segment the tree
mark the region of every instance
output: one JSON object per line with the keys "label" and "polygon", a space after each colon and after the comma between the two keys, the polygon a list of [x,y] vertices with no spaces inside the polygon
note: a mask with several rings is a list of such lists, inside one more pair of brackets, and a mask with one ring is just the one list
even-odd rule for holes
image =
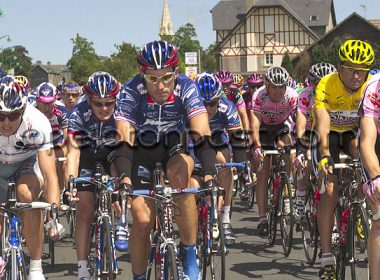
{"label": "tree", "polygon": [[288,52],[286,52],[283,57],[282,60],[281,66],[287,70],[289,74],[289,75],[293,77],[294,73],[293,72],[293,67],[291,62],[290,57]]}
{"label": "tree", "polygon": [[[339,50],[342,44],[342,40],[338,37],[336,37],[331,43],[329,47],[327,49],[327,56],[325,62],[331,63],[332,64],[336,66],[338,65],[340,61],[339,56]],[[319,62],[321,62],[320,60]]]}
{"label": "tree", "polygon": [[201,63],[202,71],[205,72],[216,72],[217,70],[217,52],[216,45],[217,44],[213,43],[205,50],[202,49],[201,54]]}
{"label": "tree", "polygon": [[14,69],[14,74],[19,75],[30,76],[30,72],[32,67],[32,60],[29,56],[29,54],[25,47],[19,45],[4,49],[1,53],[0,56],[1,67],[6,71],[9,71],[10,69]]}
{"label": "tree", "polygon": [[112,74],[119,82],[124,83],[138,73],[138,67],[136,59],[136,48],[134,45],[124,42],[120,45],[115,45],[117,52],[112,54],[110,59],[105,62],[106,68],[110,74]]}
{"label": "tree", "polygon": [[67,65],[70,70],[72,75],[72,79],[79,83],[83,83],[87,82],[89,76],[97,71],[105,70],[99,58],[96,54],[93,46],[93,42],[89,42],[86,38],[82,37],[77,33],[76,38],[71,39],[73,43],[73,49],[72,56],[67,63]]}
{"label": "tree", "polygon": [[317,63],[326,61],[327,55],[326,57],[325,47],[320,44],[318,44],[314,46],[311,51],[311,60],[312,64],[316,64]]}

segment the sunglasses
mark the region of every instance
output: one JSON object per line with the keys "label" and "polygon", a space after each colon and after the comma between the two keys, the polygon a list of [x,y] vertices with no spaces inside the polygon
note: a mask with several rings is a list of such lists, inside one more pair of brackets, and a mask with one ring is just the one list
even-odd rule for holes
{"label": "sunglasses", "polygon": [[344,65],[341,65],[342,68],[346,70],[347,70],[347,72],[351,74],[351,75],[356,74],[359,76],[363,76],[367,74],[370,69],[368,68],[360,68],[352,67]]}
{"label": "sunglasses", "polygon": [[115,106],[116,100],[112,100],[114,101],[102,102],[91,101],[91,102],[94,106],[100,108],[104,106],[108,108],[111,107]]}
{"label": "sunglasses", "polygon": [[78,93],[64,93],[63,96],[76,98],[80,96],[80,94]]}
{"label": "sunglasses", "polygon": [[145,74],[144,72],[144,79],[148,82],[153,84],[157,84],[160,80],[165,84],[166,84],[170,83],[173,79],[175,75],[175,73],[173,72],[169,72],[165,74],[160,76],[150,75],[152,74]]}
{"label": "sunglasses", "polygon": [[19,119],[22,114],[23,114],[24,110],[18,110],[20,111],[16,111],[11,113],[0,113],[0,120],[1,122],[5,121],[5,120],[7,117],[9,121],[15,121]]}

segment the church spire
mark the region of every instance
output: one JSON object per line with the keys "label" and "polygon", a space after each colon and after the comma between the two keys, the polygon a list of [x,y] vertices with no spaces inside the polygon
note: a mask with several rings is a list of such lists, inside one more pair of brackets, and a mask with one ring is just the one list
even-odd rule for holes
{"label": "church spire", "polygon": [[163,10],[160,27],[159,30],[159,34],[160,36],[167,35],[172,36],[174,35],[172,23],[170,18],[168,2],[167,0],[164,0]]}

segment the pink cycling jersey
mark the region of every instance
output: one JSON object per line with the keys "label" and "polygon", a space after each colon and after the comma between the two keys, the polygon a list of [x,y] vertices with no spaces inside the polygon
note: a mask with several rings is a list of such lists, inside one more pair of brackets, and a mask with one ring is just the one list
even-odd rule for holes
{"label": "pink cycling jersey", "polygon": [[[368,81],[365,89],[363,95],[360,106],[359,105],[358,115],[361,116],[369,117],[377,119],[379,119],[380,115],[380,73],[371,77]],[[380,126],[378,126],[377,131],[377,132],[380,136]]]}
{"label": "pink cycling jersey", "polygon": [[302,90],[298,97],[297,104],[297,111],[301,112],[306,117],[307,121],[305,130],[309,130],[311,129],[313,120],[312,119],[312,106],[314,105],[315,101],[314,95],[314,91],[313,87],[307,87]]}
{"label": "pink cycling jersey", "polygon": [[254,112],[260,114],[263,123],[267,124],[272,125],[280,124],[291,118],[291,116],[295,114],[296,110],[297,94],[295,90],[287,86],[283,99],[279,102],[273,102],[270,98],[269,94],[265,86],[259,89],[253,94],[252,99],[252,108]]}

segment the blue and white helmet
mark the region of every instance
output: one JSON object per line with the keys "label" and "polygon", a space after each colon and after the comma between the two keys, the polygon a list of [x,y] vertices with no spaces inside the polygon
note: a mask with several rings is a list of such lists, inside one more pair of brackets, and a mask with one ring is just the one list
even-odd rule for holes
{"label": "blue and white helmet", "polygon": [[83,91],[89,95],[95,97],[106,98],[111,96],[115,96],[119,93],[121,86],[113,76],[106,72],[95,72],[90,76],[88,81],[83,87]]}
{"label": "blue and white helmet", "polygon": [[0,81],[0,112],[11,112],[22,109],[25,105],[27,101],[26,91],[23,85],[22,85],[16,81],[11,81],[8,79],[4,82],[2,78]]}
{"label": "blue and white helmet", "polygon": [[220,97],[222,90],[222,85],[217,77],[213,74],[207,73],[208,72],[204,72],[200,74],[195,78],[195,82],[202,98],[204,102],[209,102]]}

